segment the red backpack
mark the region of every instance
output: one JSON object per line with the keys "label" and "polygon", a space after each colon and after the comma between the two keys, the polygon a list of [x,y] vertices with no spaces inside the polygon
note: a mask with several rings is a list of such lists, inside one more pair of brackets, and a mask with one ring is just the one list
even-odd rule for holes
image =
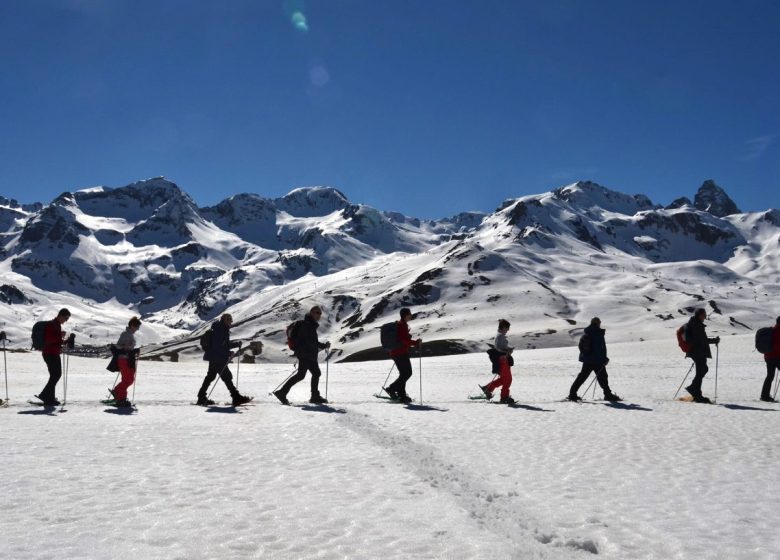
{"label": "red backpack", "polygon": [[679,327],[676,332],[677,340],[679,346],[682,351],[687,354],[691,348],[689,343],[686,338],[687,324]]}
{"label": "red backpack", "polygon": [[297,320],[287,326],[286,330],[287,344],[288,348],[293,351],[295,350],[295,343],[298,333],[299,328],[302,321]]}

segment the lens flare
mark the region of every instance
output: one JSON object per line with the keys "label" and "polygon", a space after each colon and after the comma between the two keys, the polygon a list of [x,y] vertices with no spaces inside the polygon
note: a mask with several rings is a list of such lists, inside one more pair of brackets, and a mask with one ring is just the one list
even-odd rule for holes
{"label": "lens flare", "polygon": [[308,32],[308,26],[306,18],[304,14],[299,11],[295,11],[291,17],[291,21],[295,29],[304,33]]}

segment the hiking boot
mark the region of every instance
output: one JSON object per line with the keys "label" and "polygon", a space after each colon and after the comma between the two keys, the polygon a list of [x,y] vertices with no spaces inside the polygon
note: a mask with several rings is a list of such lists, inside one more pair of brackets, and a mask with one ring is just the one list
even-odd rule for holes
{"label": "hiking boot", "polygon": [[382,388],[392,400],[398,400],[399,397],[397,392],[393,389],[389,387]]}
{"label": "hiking boot", "polygon": [[407,395],[398,395],[397,400],[401,403],[405,404],[409,404],[413,402],[413,400]]}
{"label": "hiking boot", "polygon": [[196,402],[197,405],[202,406],[211,406],[215,404],[215,401],[211,400],[204,396],[199,396]]}
{"label": "hiking boot", "polygon": [[510,405],[514,404],[517,402],[510,396],[508,396],[508,397],[500,399],[499,403],[501,404],[505,404]]}
{"label": "hiking boot", "polygon": [[712,402],[709,398],[705,397],[702,395],[697,395],[699,396],[694,396],[694,402],[699,403],[708,404],[712,404]]}
{"label": "hiking boot", "polygon": [[692,386],[687,386],[689,387],[685,387],[686,392],[688,392],[693,398],[695,402],[697,398],[702,398],[702,395],[700,391],[696,391]]}
{"label": "hiking boot", "polygon": [[486,384],[486,386],[479,386],[480,390],[481,389],[485,396],[487,400],[491,400],[493,396],[493,393],[488,389]]}
{"label": "hiking boot", "polygon": [[289,405],[290,403],[288,399],[287,398],[286,393],[284,393],[280,390],[278,391],[274,391],[273,394],[283,405]]}
{"label": "hiking boot", "polygon": [[128,408],[132,407],[132,403],[128,400],[127,399],[123,399],[115,402],[115,406],[118,408]]}
{"label": "hiking boot", "polygon": [[328,400],[318,394],[312,394],[309,403],[314,404],[328,404]]}
{"label": "hiking boot", "polygon": [[243,395],[238,394],[232,397],[232,406],[239,406],[247,403],[251,401],[252,397],[245,396]]}
{"label": "hiking boot", "polygon": [[580,402],[583,400],[578,395],[574,394],[569,394],[566,400],[574,402]]}
{"label": "hiking boot", "polygon": [[612,402],[619,402],[623,400],[617,395],[613,393],[609,393],[604,395],[604,400]]}
{"label": "hiking boot", "polygon": [[777,403],[778,401],[770,396],[766,395],[760,398],[761,401],[766,402],[773,403]]}

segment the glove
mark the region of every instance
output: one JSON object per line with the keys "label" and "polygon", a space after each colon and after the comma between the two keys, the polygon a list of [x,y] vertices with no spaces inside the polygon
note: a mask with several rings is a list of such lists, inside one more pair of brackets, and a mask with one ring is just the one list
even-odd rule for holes
{"label": "glove", "polygon": [[325,346],[328,350],[331,346],[331,343],[329,341],[325,343]]}
{"label": "glove", "polygon": [[609,358],[606,358],[605,364],[604,364],[605,366],[609,364],[610,360]]}
{"label": "glove", "polygon": [[420,338],[418,338],[416,342],[419,347],[422,343],[422,339]]}
{"label": "glove", "polygon": [[720,341],[720,337],[719,336],[715,338],[715,342],[716,346],[719,345]]}

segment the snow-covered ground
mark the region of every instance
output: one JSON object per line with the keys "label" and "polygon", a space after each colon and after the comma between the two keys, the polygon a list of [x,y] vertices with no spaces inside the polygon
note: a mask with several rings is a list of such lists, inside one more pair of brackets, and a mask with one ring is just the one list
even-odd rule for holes
{"label": "snow-covered ground", "polygon": [[[128,416],[98,403],[113,378],[101,361],[71,358],[66,412],[48,412],[24,402],[45,383],[44,366],[37,354],[8,354],[11,406],[0,411],[1,558],[366,558],[586,558],[594,552],[605,558],[690,558],[767,559],[780,557],[779,506],[777,489],[779,406],[757,401],[765,370],[749,336],[725,337],[721,347],[717,406],[673,402],[671,398],[688,366],[672,341],[611,344],[610,382],[626,401],[618,405],[561,402],[578,367],[574,348],[517,352],[513,393],[522,406],[514,408],[465,399],[489,378],[487,358],[481,354],[423,360],[424,404],[406,407],[371,398],[386,377],[390,362],[331,364],[328,395],[334,408],[283,407],[266,395],[290,373],[291,364],[240,366],[240,388],[257,397],[256,404],[239,410],[190,406],[205,369],[203,362],[141,363],[136,396],[138,411]],[[304,404],[309,380],[293,389],[292,400]],[[704,394],[714,393],[714,360]],[[410,392],[418,393],[417,359]],[[221,402],[228,398],[221,384],[215,392]]]}

